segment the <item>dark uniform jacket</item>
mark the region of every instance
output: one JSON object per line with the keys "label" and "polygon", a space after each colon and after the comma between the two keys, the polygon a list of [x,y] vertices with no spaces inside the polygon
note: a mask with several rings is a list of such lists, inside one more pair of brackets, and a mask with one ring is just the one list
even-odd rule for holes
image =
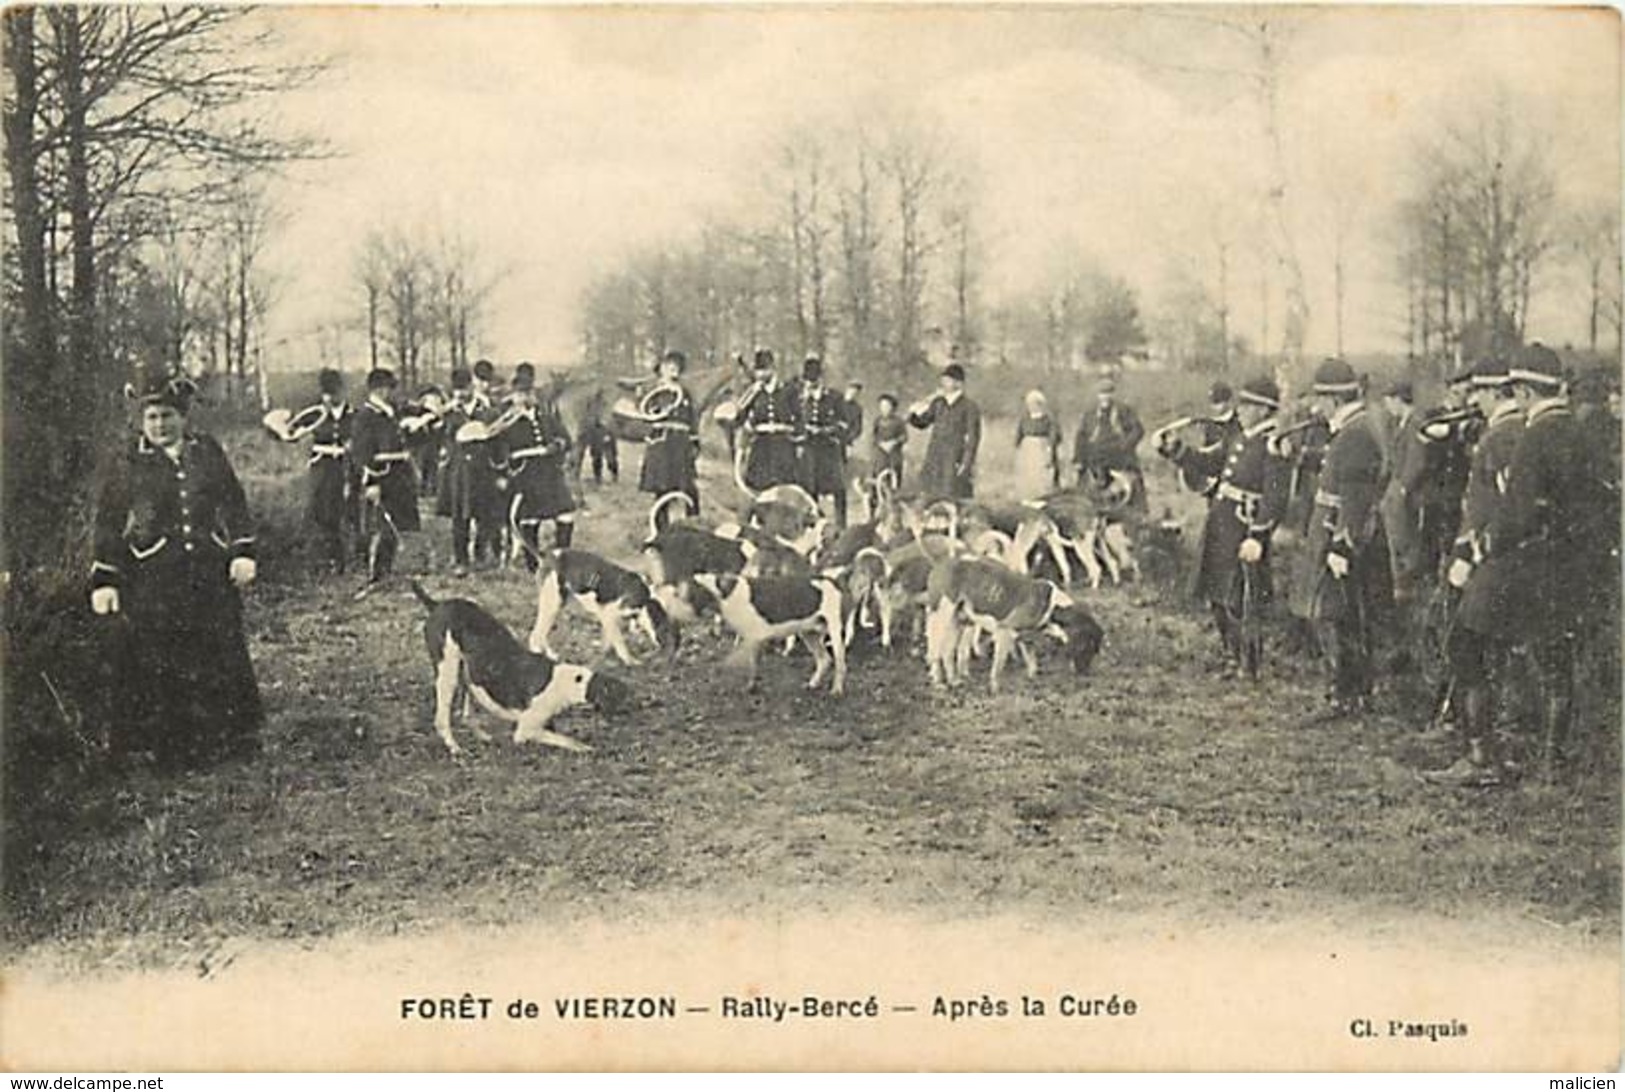
{"label": "dark uniform jacket", "polygon": [[1238,430],[1227,448],[1217,451],[1200,448],[1188,450],[1175,461],[1183,475],[1213,482],[1210,504],[1204,525],[1191,591],[1198,600],[1240,607],[1241,591],[1239,549],[1246,537],[1258,538],[1263,549],[1262,560],[1254,565],[1261,600],[1270,595],[1269,545],[1273,531],[1284,513],[1290,481],[1290,464],[1273,443],[1278,423],[1271,417],[1247,431]]}
{"label": "dark uniform jacket", "polygon": [[743,476],[746,487],[758,492],[776,485],[799,482],[800,472],[795,435],[800,429],[799,407],[795,392],[789,384],[776,380],[770,388],[754,384],[744,397],[740,418],[741,426],[748,438]]}
{"label": "dark uniform jacket", "polygon": [[257,734],[261,720],[260,700],[242,626],[242,602],[228,575],[231,560],[254,557],[254,532],[243,490],[218,442],[205,434],[186,434],[177,461],[139,437],[105,471],[96,500],[92,586],[119,588],[120,610],[130,627],[111,655],[117,680],[118,744],[152,748],[163,761],[197,759],[233,750]]}
{"label": "dark uniform jacket", "polygon": [[1212,499],[1220,478],[1210,468],[1224,462],[1242,432],[1238,416],[1233,410],[1221,419],[1211,419],[1201,424],[1201,440],[1194,450],[1185,452],[1174,459],[1182,485],[1191,491]]}
{"label": "dark uniform jacket", "polygon": [[671,492],[692,492],[696,486],[696,457],[698,449],[698,411],[691,393],[682,384],[663,384],[679,391],[678,399],[662,419],[651,427],[640,473],[640,489],[658,496]]}
{"label": "dark uniform jacket", "polygon": [[1419,487],[1424,564],[1429,571],[1436,571],[1449,552],[1458,534],[1464,496],[1473,459],[1473,452],[1485,425],[1482,416],[1471,410],[1441,408],[1427,414],[1417,429],[1423,448],[1424,466]]}
{"label": "dark uniform jacket", "polygon": [[382,407],[370,399],[357,410],[352,428],[351,456],[358,468],[362,488],[378,485],[381,492],[380,508],[393,524],[397,532],[416,531],[420,526],[416,475],[408,453],[396,411],[392,406]]}
{"label": "dark uniform jacket", "polygon": [[[1356,603],[1363,608],[1368,618],[1383,610],[1392,596],[1388,552],[1379,506],[1384,470],[1384,454],[1363,402],[1336,414],[1322,462],[1306,544],[1307,557],[1314,565],[1299,572],[1299,578],[1314,581],[1314,586],[1308,597],[1312,619],[1335,620]],[[1336,552],[1349,560],[1349,574],[1340,580],[1332,575],[1325,559]]]}
{"label": "dark uniform jacket", "polygon": [[471,394],[464,397],[454,397],[445,412],[440,484],[436,498],[436,514],[463,521],[480,520],[500,522],[504,515],[503,501],[497,486],[499,472],[492,459],[492,445],[489,441],[459,442],[455,437],[463,426],[472,422],[492,423],[499,413],[488,397],[478,394]]}
{"label": "dark uniform jacket", "polygon": [[494,458],[505,469],[508,479],[508,519],[511,524],[524,524],[550,519],[575,510],[575,505],[566,474],[567,458],[572,440],[555,407],[549,404],[540,404],[517,413],[516,420],[491,441],[495,446]]}
{"label": "dark uniform jacket", "polygon": [[347,447],[355,412],[346,402],[317,403],[299,412],[289,422],[289,433],[297,438],[308,435],[312,441],[308,464],[307,520],[317,527],[335,529],[344,525],[351,501],[352,483]]}
{"label": "dark uniform jacket", "polygon": [[838,493],[845,490],[845,448],[848,423],[846,401],[839,393],[821,385],[816,387],[804,383],[796,391],[800,433],[801,484],[815,497]]}
{"label": "dark uniform jacket", "polygon": [[1586,612],[1601,574],[1595,570],[1593,551],[1599,536],[1618,536],[1618,529],[1599,527],[1598,514],[1604,507],[1601,478],[1592,471],[1584,435],[1565,400],[1551,399],[1532,406],[1504,474],[1505,488],[1488,519],[1482,546],[1486,560],[1465,589],[1459,621],[1472,631],[1514,642],[1549,640],[1577,627],[1579,617]]}
{"label": "dark uniform jacket", "polygon": [[931,432],[920,473],[920,492],[927,497],[944,498],[971,498],[974,494],[975,469],[981,431],[979,408],[969,397],[962,394],[951,403],[939,393],[922,412],[909,414],[909,422],[916,428],[930,428]]}

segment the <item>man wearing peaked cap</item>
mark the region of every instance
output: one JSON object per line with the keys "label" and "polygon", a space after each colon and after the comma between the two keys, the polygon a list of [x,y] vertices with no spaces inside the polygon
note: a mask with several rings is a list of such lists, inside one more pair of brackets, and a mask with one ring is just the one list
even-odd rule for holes
{"label": "man wearing peaked cap", "polygon": [[294,442],[307,436],[312,439],[307,474],[306,522],[315,533],[321,549],[337,572],[344,572],[347,560],[346,532],[354,533],[358,511],[347,448],[354,412],[342,397],[344,386],[342,374],[334,368],[323,368],[318,375],[319,400],[289,418],[285,432],[278,436],[286,442]]}
{"label": "man wearing peaked cap", "polygon": [[1360,380],[1348,362],[1330,357],[1316,367],[1311,397],[1317,413],[1326,420],[1330,429],[1305,548],[1316,567],[1303,573],[1315,583],[1311,591],[1311,618],[1330,639],[1334,669],[1332,699],[1323,719],[1341,718],[1361,712],[1368,706],[1375,680],[1373,658],[1377,630],[1387,620],[1391,603],[1391,579],[1387,544],[1379,504],[1384,457],[1362,397]]}
{"label": "man wearing peaked cap", "polygon": [[363,503],[363,524],[367,539],[368,582],[357,595],[364,596],[379,586],[392,572],[403,533],[419,531],[418,484],[397,409],[391,397],[398,383],[391,370],[378,367],[367,374],[368,399],[356,412],[352,428],[351,457],[360,475]]}
{"label": "man wearing peaked cap", "polygon": [[804,362],[802,382],[796,391],[797,415],[802,427],[799,434],[800,484],[819,502],[825,496],[833,497],[837,527],[844,528],[847,520],[847,498],[844,439],[847,426],[845,404],[839,394],[825,384],[822,360],[816,355],[809,355]]}
{"label": "man wearing peaked cap", "polygon": [[[1387,485],[1381,501],[1384,527],[1387,534],[1395,601],[1401,623],[1407,623],[1410,605],[1419,599],[1423,582],[1429,570],[1422,535],[1422,487],[1427,465],[1427,453],[1419,433],[1413,386],[1407,379],[1399,379],[1385,386],[1381,401],[1387,419],[1386,440]],[[1409,628],[1403,624],[1398,639],[1402,648],[1409,648]]]}
{"label": "man wearing peaked cap", "polygon": [[759,492],[777,485],[797,482],[801,476],[795,436],[800,430],[799,404],[792,386],[778,378],[772,350],[761,348],[755,352],[752,370],[752,384],[740,400],[738,421],[745,440],[744,446],[736,451],[736,473],[748,491]]}
{"label": "man wearing peaked cap", "polygon": [[1075,439],[1074,460],[1082,484],[1096,483],[1101,485],[1126,476],[1130,487],[1127,505],[1142,513],[1147,507],[1143,473],[1137,454],[1138,446],[1144,435],[1144,428],[1133,408],[1117,399],[1117,382],[1108,376],[1096,386],[1097,406],[1083,415]]}
{"label": "man wearing peaked cap", "polygon": [[[1481,572],[1468,571],[1458,624],[1486,641],[1505,647],[1526,643],[1533,653],[1541,681],[1541,760],[1548,776],[1569,757],[1569,741],[1574,711],[1574,663],[1578,642],[1599,630],[1613,639],[1617,619],[1599,619],[1610,607],[1595,591],[1612,561],[1610,546],[1619,539],[1618,525],[1605,526],[1611,507],[1604,482],[1586,448],[1586,438],[1564,396],[1564,371],[1558,355],[1537,342],[1523,349],[1511,362],[1505,377],[1525,417],[1505,475],[1505,492],[1488,523]],[[1484,714],[1492,731],[1497,713],[1492,707]]]}
{"label": "man wearing peaked cap", "polygon": [[516,366],[505,424],[498,426],[492,439],[496,459],[508,478],[507,526],[523,550],[525,567],[535,573],[541,562],[540,530],[543,522],[552,521],[554,532],[553,548],[566,548],[572,545],[576,503],[565,473],[573,441],[551,397],[537,398],[534,365],[527,362]]}
{"label": "man wearing peaked cap", "polygon": [[473,369],[455,368],[451,376],[452,396],[444,415],[441,486],[436,498],[436,512],[451,520],[453,567],[454,575],[466,575],[472,564],[500,559],[505,510],[487,438],[487,429],[499,413],[490,401],[488,382],[493,370],[489,361],[478,361]]}
{"label": "man wearing peaked cap", "polygon": [[1269,553],[1271,538],[1285,508],[1290,480],[1290,465],[1271,442],[1276,434],[1280,392],[1272,379],[1260,376],[1244,384],[1237,405],[1238,429],[1229,443],[1218,450],[1186,449],[1175,460],[1183,475],[1213,481],[1212,499],[1203,528],[1191,593],[1209,606],[1221,639],[1226,674],[1239,669],[1256,678],[1262,661],[1262,615],[1274,592]]}

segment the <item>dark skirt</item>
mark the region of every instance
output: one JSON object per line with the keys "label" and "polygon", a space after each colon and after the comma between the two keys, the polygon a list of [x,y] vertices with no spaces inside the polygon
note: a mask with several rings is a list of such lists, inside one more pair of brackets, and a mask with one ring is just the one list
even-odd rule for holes
{"label": "dark skirt", "polygon": [[322,457],[310,465],[308,472],[307,519],[311,525],[326,530],[336,531],[345,525],[347,510],[346,483],[348,472],[346,461],[340,458]]}
{"label": "dark skirt", "polygon": [[[1239,612],[1243,598],[1242,563],[1237,556],[1241,544],[1248,536],[1248,530],[1237,514],[1236,504],[1220,498],[1210,506],[1204,524],[1196,569],[1192,575],[1191,590],[1193,597],[1202,602],[1225,605],[1233,612]],[[1252,566],[1256,603],[1268,603],[1274,593],[1270,561],[1270,543],[1267,535],[1263,540],[1263,558]]]}
{"label": "dark skirt", "polygon": [[800,476],[800,469],[794,442],[787,434],[761,434],[750,443],[743,475],[745,485],[755,493],[782,484],[798,483]]}
{"label": "dark skirt", "polygon": [[465,448],[454,443],[449,448],[450,457],[442,471],[442,479],[436,498],[436,514],[458,521],[501,519],[503,514],[502,498],[497,487],[498,472],[491,466],[485,444],[475,444]]}
{"label": "dark skirt", "polygon": [[263,720],[261,701],[243,629],[241,599],[228,578],[224,553],[212,552],[192,563],[181,556],[159,557],[135,569],[120,594],[124,623],[113,743],[120,752],[150,750],[162,766],[191,767],[256,752]]}
{"label": "dark skirt", "polygon": [[639,481],[639,490],[659,496],[672,492],[691,492],[696,486],[695,446],[686,432],[667,433],[664,438],[650,441],[645,447]]}
{"label": "dark skirt", "polygon": [[811,439],[803,446],[801,461],[801,484],[815,497],[842,493],[845,489],[845,456],[843,448],[839,441],[834,439]]}
{"label": "dark skirt", "polygon": [[527,459],[510,477],[509,515],[511,522],[522,523],[552,519],[575,510],[576,505],[564,471],[564,458],[559,457]]}
{"label": "dark skirt", "polygon": [[388,474],[378,483],[381,487],[381,507],[398,533],[414,532],[420,529],[419,498],[416,476],[409,462],[394,463]]}

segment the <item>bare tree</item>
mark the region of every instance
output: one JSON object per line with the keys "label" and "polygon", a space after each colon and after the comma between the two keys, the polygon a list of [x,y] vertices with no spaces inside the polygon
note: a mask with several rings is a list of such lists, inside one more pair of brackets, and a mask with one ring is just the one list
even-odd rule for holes
{"label": "bare tree", "polygon": [[1569,247],[1580,263],[1588,294],[1588,348],[1593,354],[1598,351],[1601,327],[1606,323],[1613,325],[1618,350],[1621,277],[1620,273],[1621,254],[1620,218],[1617,203],[1599,201],[1587,204],[1571,213],[1567,226]]}

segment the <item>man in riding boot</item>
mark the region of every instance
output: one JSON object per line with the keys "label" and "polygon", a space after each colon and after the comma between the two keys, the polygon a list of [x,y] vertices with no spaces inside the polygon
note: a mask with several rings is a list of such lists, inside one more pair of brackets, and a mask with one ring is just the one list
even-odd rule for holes
{"label": "man in riding boot", "polygon": [[1422,775],[1434,783],[1483,786],[1501,783],[1501,770],[1495,739],[1494,679],[1507,647],[1500,637],[1495,613],[1504,593],[1508,570],[1504,564],[1490,562],[1491,528],[1504,497],[1514,451],[1524,431],[1523,410],[1513,391],[1507,363],[1488,357],[1473,367],[1471,400],[1486,422],[1482,436],[1475,446],[1465,494],[1459,532],[1446,573],[1446,581],[1461,594],[1446,647],[1453,703],[1468,750],[1452,766]]}
{"label": "man in riding boot", "polygon": [[1317,413],[1326,419],[1330,431],[1306,544],[1309,555],[1320,564],[1312,617],[1330,643],[1334,670],[1331,704],[1320,719],[1339,719],[1361,713],[1368,707],[1374,684],[1373,653],[1375,631],[1387,612],[1391,591],[1388,551],[1379,505],[1384,460],[1382,446],[1371,423],[1356,372],[1345,362],[1331,357],[1316,367],[1311,399]]}

